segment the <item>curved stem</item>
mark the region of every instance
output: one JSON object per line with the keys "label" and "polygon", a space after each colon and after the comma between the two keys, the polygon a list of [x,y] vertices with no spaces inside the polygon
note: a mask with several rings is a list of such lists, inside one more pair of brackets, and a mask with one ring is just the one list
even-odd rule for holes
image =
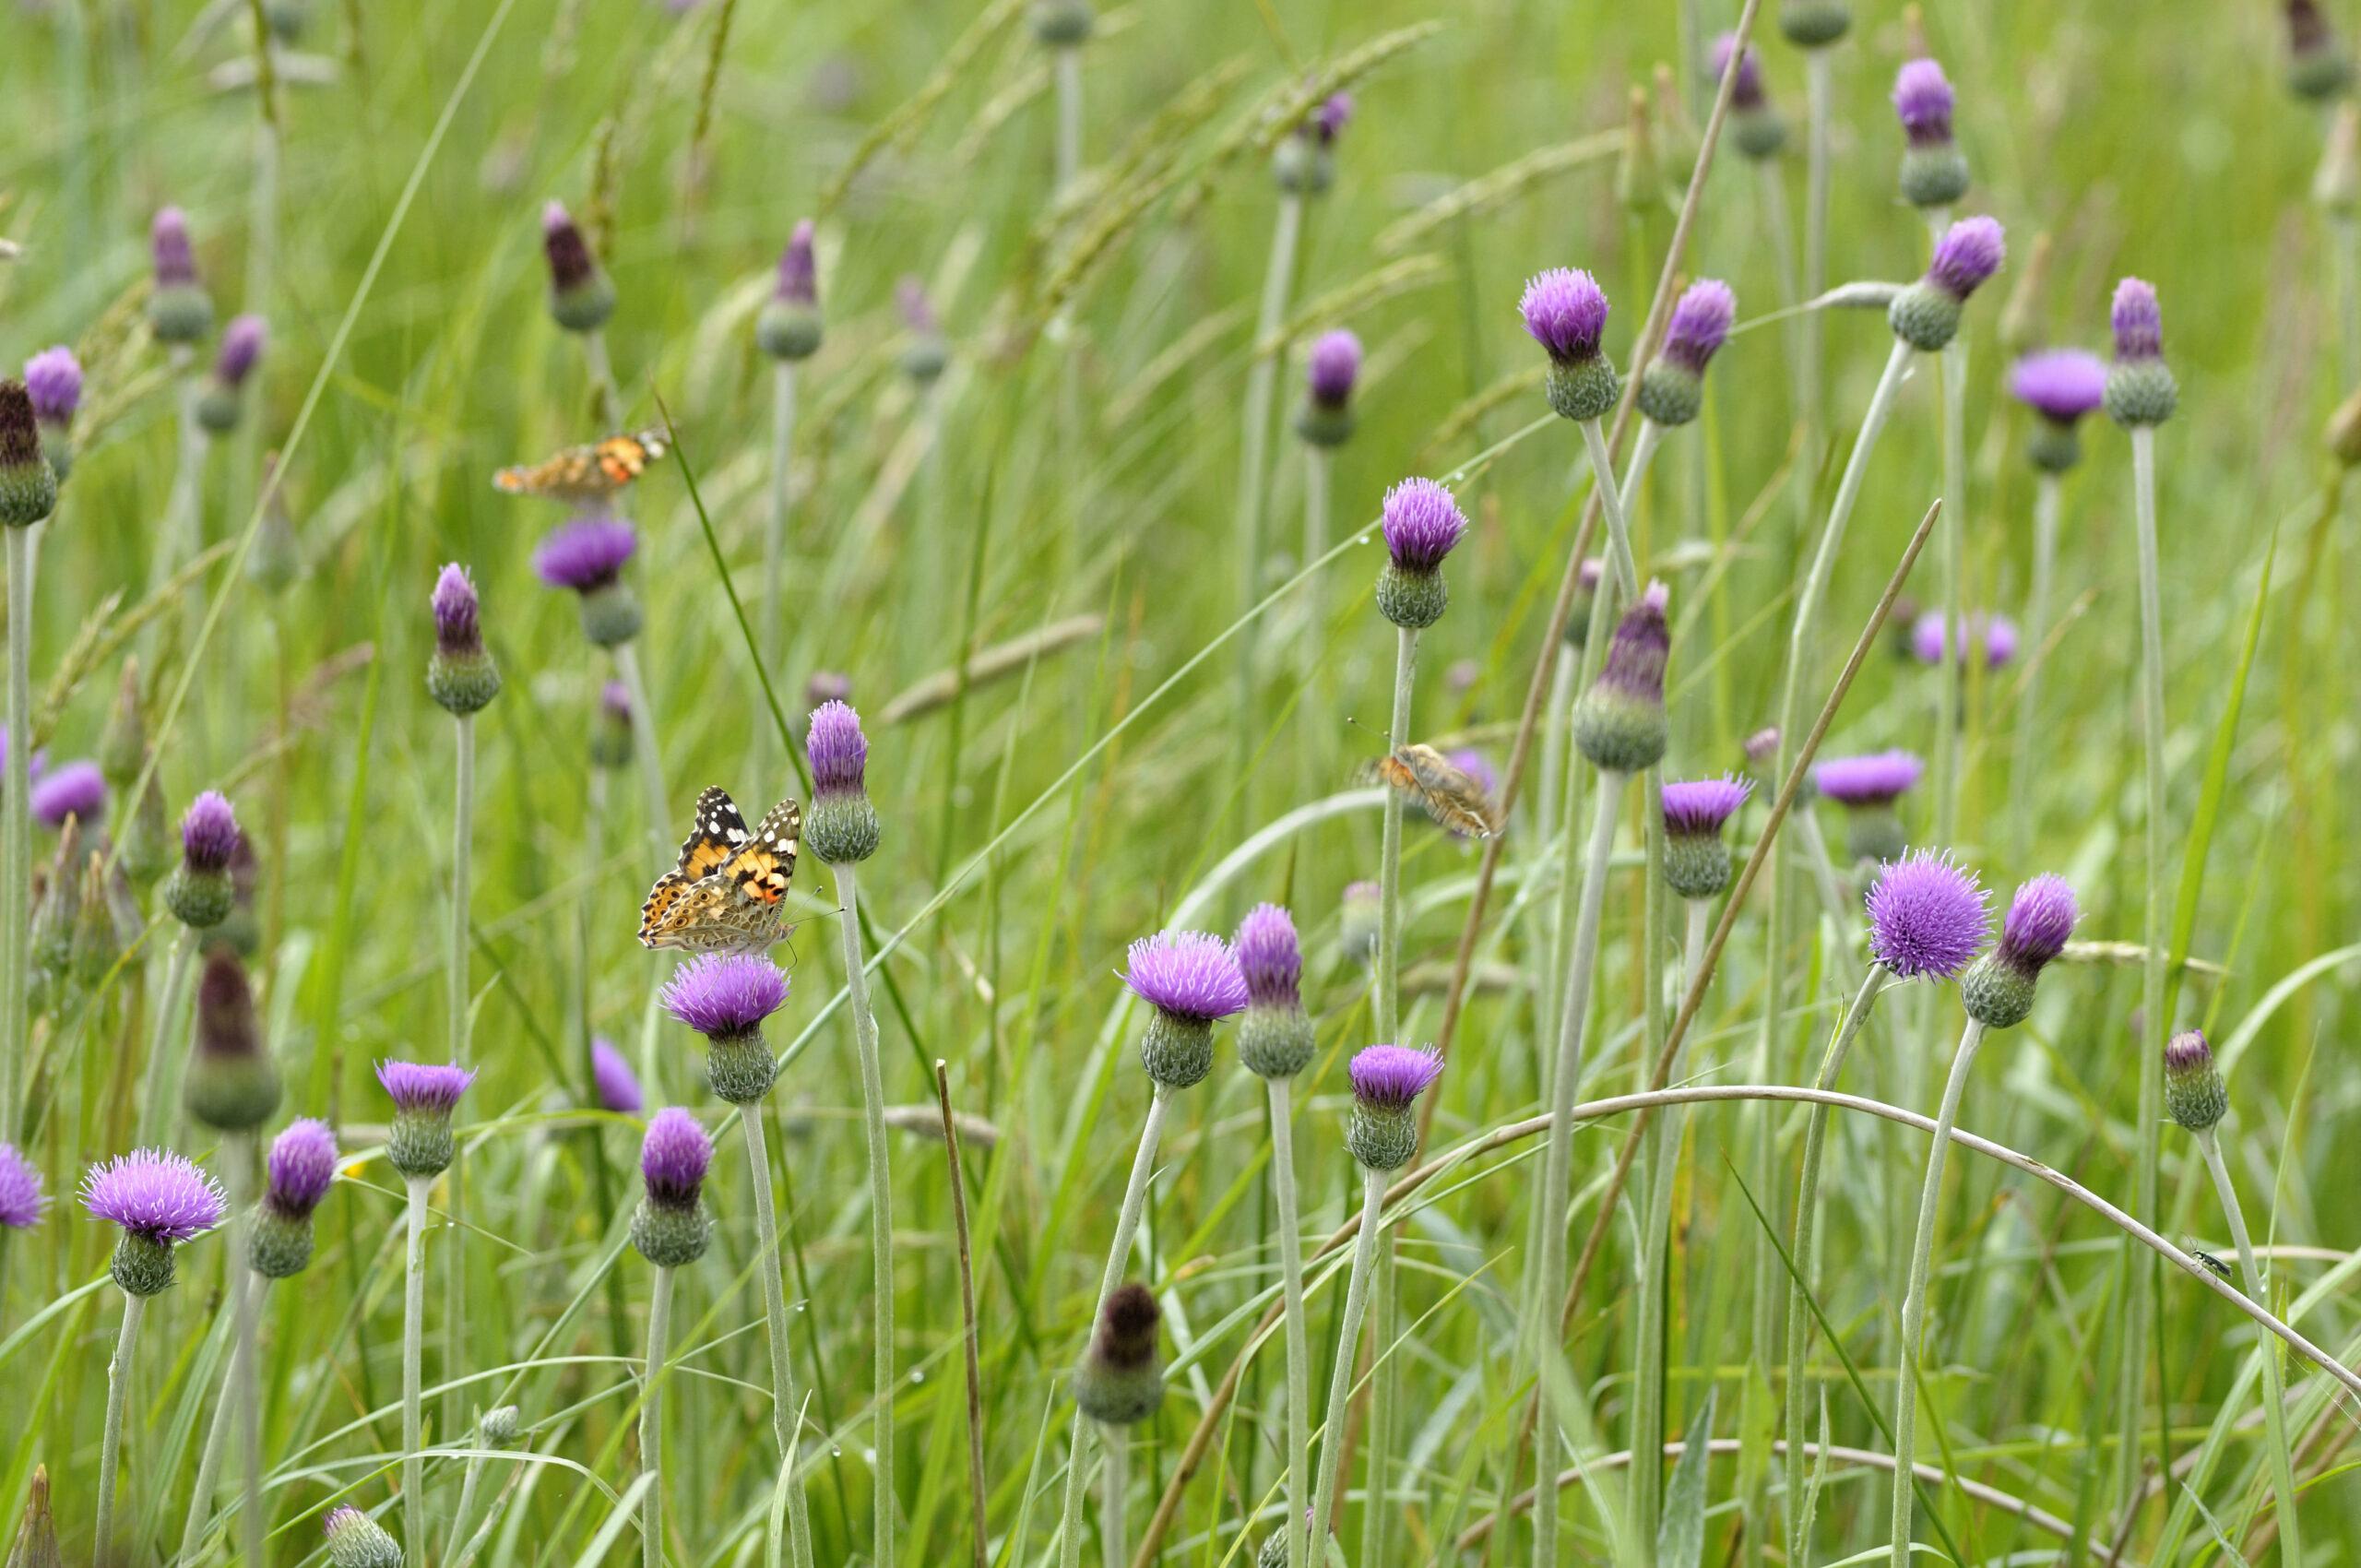
{"label": "curved stem", "polygon": [[[2278,1348],[2261,1339],[2257,1345],[2264,1387],[2263,1411],[2277,1501],[2277,1523],[2282,1563],[2297,1568],[2306,1562],[2297,1520],[2298,1491],[2292,1470],[2290,1443],[2285,1423],[2285,1391]],[[2269,1300],[2237,1194],[2220,1148],[2216,1129],[2209,1127],[2195,1134],[2226,1218],[2248,1296],[2267,1305]]]}
{"label": "curved stem", "polygon": [[1311,1425],[1308,1329],[1304,1301],[1300,1229],[1291,1124],[1291,1081],[1284,1077],[1266,1080],[1273,1140],[1272,1166],[1277,1228],[1287,1360],[1287,1538],[1289,1564],[1307,1562]]}
{"label": "curved stem", "polygon": [[407,1177],[407,1252],[402,1370],[402,1495],[404,1513],[406,1561],[410,1568],[422,1568],[425,1559],[426,1524],[423,1495],[421,1372],[425,1275],[425,1230],[431,1177]]}
{"label": "curved stem", "polygon": [[1353,1384],[1353,1370],[1368,1301],[1370,1283],[1386,1185],[1386,1172],[1364,1169],[1362,1210],[1352,1259],[1323,1431],[1320,1472],[1312,1506],[1306,1561],[1316,1548],[1323,1560],[1335,1517],[1346,1416]]}
{"label": "curved stem", "polygon": [[663,1561],[662,1510],[663,1495],[661,1398],[667,1369],[670,1325],[675,1270],[661,1265],[654,1270],[649,1301],[639,1436],[642,1473],[650,1479],[640,1507],[644,1568],[659,1568]]}
{"label": "curved stem", "polygon": [[[23,912],[30,909],[30,767],[31,733],[30,680],[32,611],[30,572],[31,552],[27,529],[6,528],[5,531],[7,611],[6,778],[0,793],[0,906],[18,914],[0,924],[0,1134],[14,1139],[19,1127],[18,1096],[30,1052],[29,986],[30,925]],[[21,1090],[30,1096],[30,1082]]]}
{"label": "curved stem", "polygon": [[124,1315],[116,1348],[108,1366],[108,1395],[98,1481],[99,1491],[94,1538],[95,1556],[101,1561],[113,1561],[116,1555],[113,1544],[113,1522],[122,1434],[128,1396],[132,1365],[145,1299],[125,1293]]}
{"label": "curved stem", "polygon": [[872,1556],[878,1568],[890,1568],[894,1561],[895,1501],[894,1479],[895,1315],[891,1184],[877,1027],[869,996],[862,952],[856,866],[848,861],[834,867],[842,911],[837,923],[842,933],[848,997],[861,1084],[870,1194],[873,1296],[874,1544]]}
{"label": "curved stem", "polygon": [[[760,1100],[739,1105],[751,1167],[758,1243],[757,1271],[763,1283],[774,1403],[774,1432],[783,1466],[791,1472],[796,1467],[801,1412],[794,1388],[782,1277],[782,1254]],[[813,1559],[807,1504],[801,1478],[790,1475],[786,1487],[789,1559],[796,1568],[813,1568]]]}
{"label": "curved stem", "polygon": [[[1402,790],[1389,789],[1385,802],[1380,867],[1380,918],[1372,1002],[1373,1021],[1379,1039],[1394,1043],[1398,1022],[1400,956],[1400,859],[1406,801]],[[1389,745],[1397,747],[1409,744],[1418,629],[1397,626],[1397,647]]]}
{"label": "curved stem", "polygon": [[1919,1369],[1922,1357],[1931,1254],[1939,1214],[1942,1176],[1952,1134],[1972,1062],[1985,1032],[1985,1024],[1972,1018],[1964,1029],[1949,1072],[1936,1122],[1923,1184],[1902,1313],[1902,1334],[1892,1429],[1896,1480],[1892,1491],[1892,1568],[1909,1568],[1909,1547],[1916,1492],[1906,1478],[1913,1474]]}

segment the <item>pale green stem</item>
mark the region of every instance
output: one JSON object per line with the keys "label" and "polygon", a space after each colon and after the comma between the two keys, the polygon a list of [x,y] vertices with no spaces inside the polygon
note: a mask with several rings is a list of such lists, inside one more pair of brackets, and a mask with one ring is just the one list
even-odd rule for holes
{"label": "pale green stem", "polygon": [[625,685],[630,701],[634,754],[643,791],[648,839],[655,862],[661,867],[672,859],[668,795],[647,684],[633,643],[623,642],[611,649],[616,669]]}
{"label": "pale green stem", "polygon": [[1902,1335],[1892,1428],[1895,1457],[1892,1514],[1892,1568],[1907,1568],[1916,1491],[1910,1481],[1915,1452],[1918,1376],[1922,1358],[1931,1257],[1940,1206],[1941,1182],[1952,1131],[1972,1062],[1986,1031],[1984,1023],[1971,1018],[1964,1029],[1948,1075],[1934,1129],[1921,1194],[1902,1313]]}
{"label": "pale green stem", "polygon": [[1323,1430],[1319,1479],[1313,1500],[1306,1562],[1316,1547],[1323,1562],[1335,1515],[1346,1418],[1354,1379],[1353,1371],[1367,1307],[1386,1182],[1386,1171],[1363,1169],[1363,1207],[1355,1243]]}
{"label": "pale green stem", "polygon": [[1080,47],[1065,46],[1054,51],[1058,112],[1056,151],[1056,189],[1061,200],[1071,196],[1079,172],[1082,143],[1083,88]]}
{"label": "pale green stem", "polygon": [[137,1138],[138,1146],[152,1147],[166,1142],[172,1094],[178,1078],[186,1036],[184,1028],[177,1028],[196,942],[190,927],[179,926],[167,959],[165,974],[156,1003],[157,1012],[147,1066],[147,1077]]}
{"label": "pale green stem", "polygon": [[[1558,1305],[1565,1291],[1567,1204],[1572,1177],[1573,1108],[1578,1089],[1607,873],[1619,805],[1629,776],[1604,769],[1599,776],[1595,819],[1584,870],[1580,903],[1570,952],[1549,1096],[1552,1114],[1542,1178],[1535,1201],[1543,1213],[1538,1278],[1526,1308],[1534,1366],[1544,1366],[1554,1354]],[[1558,1408],[1558,1391],[1563,1380],[1542,1375],[1543,1415],[1535,1426],[1535,1474],[1546,1488],[1558,1473],[1558,1439],[1565,1413]],[[1535,1510],[1536,1568],[1557,1568],[1557,1509],[1544,1505]]]}
{"label": "pale green stem", "polygon": [[[1304,445],[1304,528],[1302,558],[1306,563],[1323,560],[1330,547],[1332,456],[1326,447],[1308,444]],[[1328,619],[1326,574],[1317,574],[1304,584],[1304,634],[1300,645],[1304,677],[1308,682],[1316,669]]]}
{"label": "pale green stem", "polygon": [[1387,1502],[1387,1477],[1397,1394],[1394,1364],[1386,1351],[1397,1335],[1394,1323],[1395,1235],[1387,1230],[1379,1237],[1371,1282],[1370,1391],[1363,1459],[1365,1493],[1361,1551],[1362,1568],[1392,1568],[1395,1558],[1390,1541],[1392,1515]]}
{"label": "pale green stem", "polygon": [[[801,1409],[795,1395],[782,1276],[782,1257],[761,1103],[754,1100],[739,1106],[751,1164],[758,1247],[757,1270],[763,1282],[774,1402],[774,1431],[783,1465],[791,1471],[795,1466]],[[791,1477],[786,1485],[789,1559],[794,1568],[813,1568],[813,1554],[804,1488],[800,1478]]]}
{"label": "pale green stem", "polygon": [[[1379,1039],[1394,1043],[1398,1021],[1400,956],[1400,861],[1406,799],[1401,790],[1388,790],[1384,807],[1380,871],[1380,917],[1372,1004],[1374,1027]],[[1419,634],[1414,627],[1397,627],[1397,649],[1389,742],[1396,747],[1410,743],[1416,651]]]}
{"label": "pale green stem", "polygon": [[30,671],[32,620],[30,541],[25,529],[8,528],[5,531],[7,588],[7,735],[5,790],[0,789],[0,876],[6,876],[0,905],[19,914],[0,924],[0,1010],[5,1010],[5,1040],[0,1040],[0,1131],[13,1138],[21,1124],[18,1097],[30,1093],[30,1083],[22,1083],[29,1066],[29,921],[22,913],[30,909],[30,766],[31,736]]}
{"label": "pale green stem", "polygon": [[[1829,1106],[1816,1103],[1809,1107],[1790,1252],[1792,1271],[1786,1324],[1786,1504],[1788,1515],[1788,1561],[1798,1563],[1809,1562],[1805,1472],[1809,1379],[1807,1374],[1812,1324],[1807,1292],[1811,1283],[1816,1236],[1817,1197]],[[1822,1091],[1831,1089],[1884,983],[1884,970],[1870,966],[1822,1059],[1812,1087]]]}
{"label": "pale green stem", "polygon": [[[1169,1088],[1160,1082],[1154,1087],[1109,1254],[1089,1321],[1094,1333],[1106,1301],[1120,1281],[1145,1202],[1168,1105]],[[1082,1503],[1086,1486],[1086,1438],[1090,1422],[1077,1407],[1070,1433],[1069,1463],[1060,1535],[1061,1568],[1077,1568],[1080,1560]]]}
{"label": "pale green stem", "polygon": [[[2140,1061],[2134,1216],[2151,1226],[2158,1218],[2159,1124],[2163,1118],[2162,1043],[2171,1036],[2170,1020],[2165,1017],[2165,804],[2164,668],[2153,425],[2130,429],[2142,619],[2142,674],[2146,879],[2142,925],[2142,1030],[2146,1039],[2135,1042]],[[2138,1276],[2145,1265],[2126,1252],[2128,1304],[2123,1357],[2119,1366],[2121,1496],[2129,1502],[2142,1482],[2139,1453],[2151,1295]]]}
{"label": "pale green stem", "polygon": [[[452,1063],[464,1068],[471,1066],[469,960],[470,874],[477,734],[472,714],[455,717],[455,780],[451,908],[446,973],[447,1037]],[[445,1382],[451,1382],[469,1364],[467,1353],[467,1307],[465,1145],[456,1142],[447,1175],[446,1203],[451,1232],[445,1277],[442,1353]],[[441,1431],[460,1431],[460,1392],[454,1386],[445,1396]]]}
{"label": "pale green stem", "polygon": [[[2264,1414],[2276,1493],[2281,1563],[2297,1568],[2306,1562],[2297,1519],[2298,1492],[2291,1466],[2292,1451],[2285,1424],[2285,1395],[2280,1347],[2259,1333],[2256,1354],[2260,1358],[2264,1392]],[[2195,1134],[2229,1225],[2248,1297],[2269,1309],[2265,1281],[2255,1255],[2238,1196],[2220,1148],[2216,1129],[2208,1127]]]}
{"label": "pale green stem", "polygon": [[101,1561],[113,1561],[117,1556],[113,1538],[113,1520],[122,1436],[138,1330],[146,1299],[125,1293],[123,1321],[115,1350],[108,1365],[108,1395],[98,1479],[98,1500],[93,1554]]}
{"label": "pale green stem", "polygon": [[667,1369],[674,1269],[658,1265],[654,1271],[650,1294],[639,1435],[642,1473],[651,1479],[640,1507],[644,1568],[659,1568],[663,1561],[662,1514],[663,1491],[661,1394]]}
{"label": "pale green stem", "polygon": [[877,1027],[869,996],[863,959],[855,864],[848,862],[834,866],[841,911],[837,923],[842,933],[849,1012],[852,1018],[861,1086],[871,1204],[873,1292],[874,1544],[872,1560],[881,1568],[890,1568],[894,1561],[895,1501],[894,1481],[895,1314],[891,1185]]}
{"label": "pale green stem", "polygon": [[231,1232],[228,1262],[235,1337],[229,1376],[231,1406],[236,1412],[241,1466],[240,1538],[243,1562],[261,1565],[265,1560],[258,1364],[258,1326],[260,1298],[267,1278],[251,1271],[247,1262],[255,1213],[254,1185],[256,1154],[255,1134],[248,1132],[225,1137],[224,1158],[230,1169],[234,1211],[240,1218]]}
{"label": "pale green stem", "polygon": [[2019,697],[2017,740],[2011,765],[2011,818],[2021,860],[2034,838],[2035,809],[2030,786],[2040,763],[2047,762],[2047,754],[2040,750],[2038,699],[2046,660],[2042,653],[2048,636],[2060,509],[2061,484],[2058,474],[2044,471],[2037,476],[2032,524],[2033,547],[2023,644],[2030,656]]}
{"label": "pale green stem", "polygon": [[1826,915],[1841,936],[1857,913],[1838,884],[1835,864],[1816,814],[1808,803],[1792,813],[1787,822],[1794,827],[1813,877]]}
{"label": "pale green stem", "polygon": [[1287,1353],[1287,1535],[1289,1564],[1306,1562],[1306,1510],[1309,1506],[1311,1428],[1308,1327],[1305,1310],[1298,1192],[1292,1142],[1291,1081],[1284,1077],[1266,1080],[1273,1139],[1272,1163]]}
{"label": "pale green stem", "polygon": [[[180,1548],[180,1561],[195,1564],[203,1535],[213,1515],[219,1469],[228,1447],[236,1398],[229,1396],[216,1401],[202,1450]],[[254,1297],[258,1313],[260,1293],[269,1281],[264,1277],[254,1275],[241,1265],[232,1276],[231,1289]],[[242,1324],[239,1341],[233,1343],[231,1360],[226,1372],[227,1389],[236,1389],[241,1376],[241,1360],[252,1352]],[[245,1497],[243,1506],[258,1511],[258,1498]],[[259,1562],[249,1542],[245,1561]],[[234,1243],[235,1255],[244,1256],[244,1242]]]}
{"label": "pale green stem", "polygon": [[409,1568],[422,1568],[425,1559],[426,1523],[423,1487],[422,1417],[421,1412],[423,1322],[426,1270],[425,1233],[431,1177],[412,1175],[407,1178],[407,1252],[403,1348],[402,1485],[406,1560]]}
{"label": "pale green stem", "polygon": [[202,378],[196,370],[193,350],[185,344],[175,344],[169,352],[170,363],[177,383],[178,438],[176,464],[160,533],[160,550],[150,571],[150,585],[160,585],[201,548],[200,489],[209,438],[196,411],[202,393]]}
{"label": "pale green stem", "polygon": [[1100,1528],[1105,1568],[1129,1568],[1128,1537],[1126,1515],[1128,1484],[1128,1430],[1120,1425],[1109,1424],[1100,1426],[1100,1438],[1103,1454],[1101,1472],[1102,1492]]}
{"label": "pale green stem", "polygon": [[[1967,504],[1964,409],[1967,369],[1965,342],[1956,335],[1940,356],[1940,467],[1944,504],[1937,535],[1939,597],[1945,621],[1944,658],[1938,671],[1937,721],[1933,766],[1935,841],[1941,845],[1955,842],[1961,782],[1960,776],[1962,673],[1972,656],[1964,615],[1963,543]],[[1938,240],[1949,221],[1948,208],[1928,212],[1929,228]]]}
{"label": "pale green stem", "polygon": [[[1807,144],[1807,193],[1802,255],[1801,298],[1813,300],[1827,289],[1827,238],[1831,186],[1831,127],[1833,91],[1831,51],[1825,47],[1806,50],[1808,119]],[[1820,311],[1803,313],[1801,380],[1804,389],[1803,420],[1808,432],[1816,432],[1820,426],[1823,380],[1824,325]],[[1814,449],[1808,441],[1807,454]]]}
{"label": "pale green stem", "polygon": [[[768,506],[763,542],[762,649],[765,667],[775,672],[783,666],[786,613],[785,557],[791,505],[791,456],[797,412],[798,370],[794,360],[779,360],[774,370],[774,398]],[[773,776],[779,742],[774,726],[757,726],[758,778],[768,781]]]}
{"label": "pale green stem", "polygon": [[[1264,553],[1265,472],[1280,354],[1275,348],[1264,352],[1264,345],[1283,326],[1304,217],[1304,196],[1288,191],[1280,196],[1255,329],[1243,409],[1240,462],[1236,506],[1239,527],[1241,605],[1252,606],[1260,596]],[[1238,634],[1236,711],[1240,756],[1250,755],[1254,718],[1255,627],[1252,622],[1242,624]]]}
{"label": "pale green stem", "polygon": [[580,334],[587,368],[598,403],[599,419],[609,434],[619,428],[622,418],[619,390],[614,377],[602,330],[595,329]]}
{"label": "pale green stem", "polygon": [[[2340,329],[2340,362],[2343,390],[2361,389],[2361,223],[2349,214],[2339,214],[2330,220],[2334,257],[2337,313]],[[2298,1561],[2293,1554],[2283,1548],[2283,1561],[2293,1564]]]}
{"label": "pale green stem", "polygon": [[[1610,546],[1608,556],[1625,597],[1636,602],[1641,584],[1626,520],[1623,488],[1614,481],[1611,455],[1599,420],[1580,421],[1580,427],[1595,476],[1595,489],[1600,500]],[[1635,449],[1629,488],[1634,495],[1647,455],[1653,451],[1655,443],[1646,438],[1654,422],[1643,421],[1640,446]]]}
{"label": "pale green stem", "polygon": [[[462,1548],[469,1538],[469,1531],[483,1462],[481,1457],[471,1456],[464,1467],[462,1483],[443,1560],[447,1568],[454,1568],[464,1561]],[[477,1447],[483,1447],[483,1438],[480,1425],[475,1433]]]}

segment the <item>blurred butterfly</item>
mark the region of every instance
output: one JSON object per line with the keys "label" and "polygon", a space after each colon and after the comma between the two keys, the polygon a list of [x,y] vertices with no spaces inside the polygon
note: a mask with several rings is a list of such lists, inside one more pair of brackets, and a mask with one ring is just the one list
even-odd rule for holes
{"label": "blurred butterfly", "polygon": [[794,799],[783,800],[751,832],[727,791],[710,786],[698,796],[692,829],[682,846],[677,867],[658,879],[643,906],[638,939],[648,948],[678,948],[709,953],[765,951],[785,937],[783,898],[790,884],[800,840],[801,810]]}
{"label": "blurred butterfly", "polygon": [[569,447],[537,464],[502,468],[493,476],[494,488],[505,493],[540,497],[573,503],[587,503],[605,499],[630,484],[669,451],[664,434],[651,430],[611,436],[593,444]]}
{"label": "blurred butterfly", "polygon": [[1466,837],[1486,837],[1501,831],[1500,811],[1476,778],[1429,745],[1414,743],[1398,746],[1372,765],[1376,777],[1388,786],[1418,799],[1438,825]]}

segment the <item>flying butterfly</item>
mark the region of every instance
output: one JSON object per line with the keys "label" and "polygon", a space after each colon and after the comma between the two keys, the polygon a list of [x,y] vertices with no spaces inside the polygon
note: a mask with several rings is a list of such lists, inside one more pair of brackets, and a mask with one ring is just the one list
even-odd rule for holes
{"label": "flying butterfly", "polygon": [[576,504],[601,501],[624,488],[667,454],[668,443],[663,432],[651,430],[613,435],[592,444],[569,447],[536,464],[506,467],[494,473],[494,487],[504,493],[540,497]]}
{"label": "flying butterfly", "polygon": [[1446,829],[1472,837],[1488,837],[1501,830],[1500,810],[1475,778],[1428,744],[1413,743],[1398,746],[1371,765],[1378,780],[1419,801],[1432,819]]}
{"label": "flying butterfly", "polygon": [[638,938],[647,948],[681,948],[699,953],[763,952],[785,937],[783,900],[793,873],[801,830],[801,805],[791,798],[779,802],[751,832],[727,791],[710,786],[698,796],[692,829],[682,846],[677,867],[658,879],[643,906]]}

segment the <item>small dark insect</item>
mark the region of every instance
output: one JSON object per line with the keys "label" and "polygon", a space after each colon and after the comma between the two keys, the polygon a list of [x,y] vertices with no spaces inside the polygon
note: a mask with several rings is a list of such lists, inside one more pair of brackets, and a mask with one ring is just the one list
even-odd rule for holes
{"label": "small dark insect", "polygon": [[2226,1281],[2235,1280],[2230,1267],[2219,1258],[2197,1247],[2191,1246],[2188,1250],[2197,1260],[2216,1276]]}
{"label": "small dark insect", "polygon": [[1501,830],[1500,810],[1473,778],[1427,744],[1413,743],[1399,746],[1372,765],[1377,778],[1390,787],[1418,799],[1433,820],[1443,827],[1474,837],[1487,837]]}

